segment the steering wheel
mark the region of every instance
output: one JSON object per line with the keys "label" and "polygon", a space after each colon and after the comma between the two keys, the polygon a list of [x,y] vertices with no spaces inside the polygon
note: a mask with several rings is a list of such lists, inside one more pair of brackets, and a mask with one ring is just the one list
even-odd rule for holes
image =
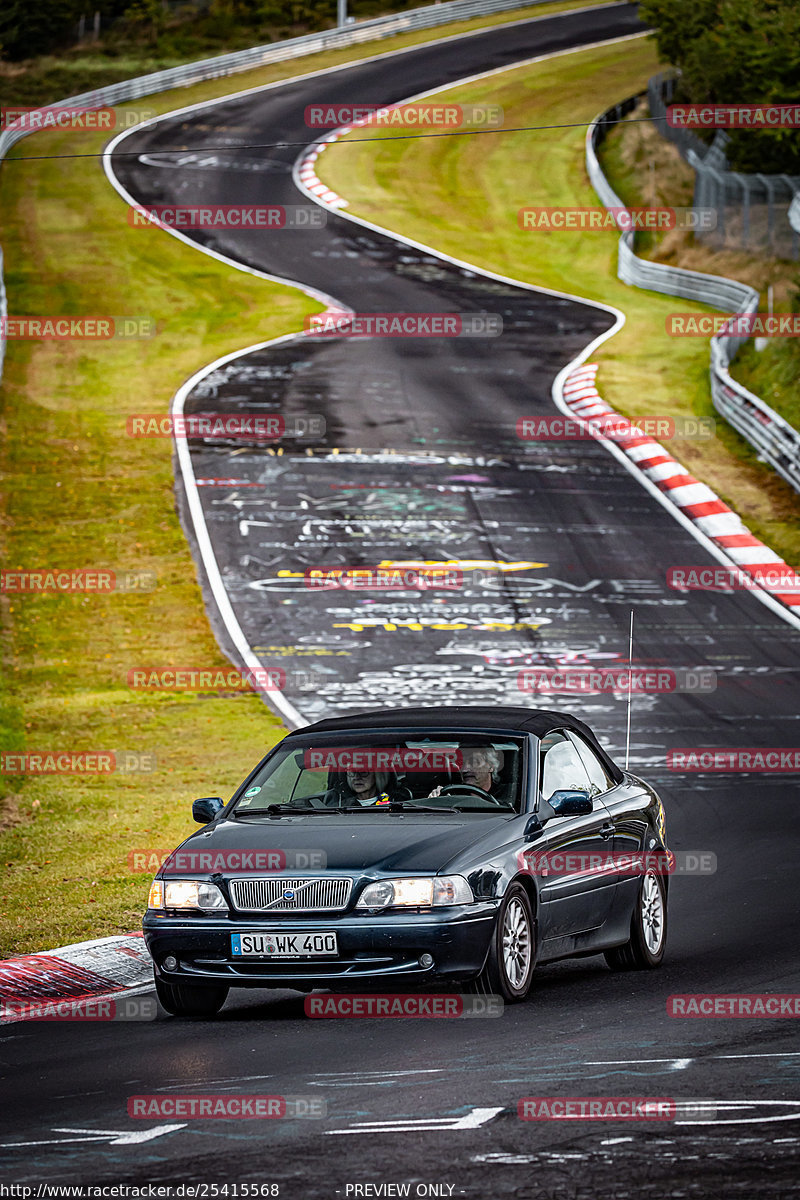
{"label": "steering wheel", "polygon": [[439,795],[449,794],[452,792],[470,792],[475,794],[497,806],[503,806],[499,800],[486,791],[475,785],[461,784],[445,784],[440,790]]}

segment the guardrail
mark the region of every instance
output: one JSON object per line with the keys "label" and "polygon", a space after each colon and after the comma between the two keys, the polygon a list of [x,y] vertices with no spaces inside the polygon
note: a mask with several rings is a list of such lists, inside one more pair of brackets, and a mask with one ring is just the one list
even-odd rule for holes
{"label": "guardrail", "polygon": [[[747,338],[718,334],[710,338],[710,387],[715,408],[795,490],[800,491],[800,433],[762,400],[733,379],[729,371],[730,363]],[[692,300],[731,313],[750,314],[758,311],[759,293],[747,285],[735,280],[674,267],[640,258],[634,252],[635,231],[627,230],[621,234],[618,250],[618,278],[631,285]],[[585,144],[586,166],[590,181],[606,208],[626,208],[606,178],[599,164],[597,149],[606,135],[610,122],[619,120],[634,108],[642,96],[637,94],[599,114],[587,131]]]}
{"label": "guardrail", "polygon": [[[457,21],[523,7],[538,7],[549,0],[448,0],[405,12],[372,19],[335,29],[302,36],[227,54],[136,77],[60,100],[46,107],[50,109],[61,107],[89,108],[115,105],[164,91],[242,72],[267,64],[305,56],[325,50],[346,47],[394,36],[403,32],[425,29]],[[0,162],[18,141],[36,131],[12,124],[0,132]],[[0,247],[0,317],[7,316],[2,251]],[[5,324],[0,322],[0,380],[5,356]]]}

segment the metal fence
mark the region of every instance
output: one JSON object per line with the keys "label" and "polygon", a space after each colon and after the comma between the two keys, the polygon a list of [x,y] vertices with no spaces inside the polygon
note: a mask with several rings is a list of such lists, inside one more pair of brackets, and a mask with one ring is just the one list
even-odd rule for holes
{"label": "metal fence", "polygon": [[647,92],[650,113],[660,134],[675,144],[684,158],[695,171],[694,204],[696,208],[714,208],[717,214],[716,229],[707,232],[699,231],[697,236],[711,244],[740,247],[752,251],[767,251],[778,258],[800,259],[800,234],[790,219],[789,210],[796,193],[800,192],[800,177],[783,174],[746,174],[730,170],[725,151],[730,136],[720,129],[709,144],[692,131],[668,126],[665,113],[673,98],[678,77],[670,72],[651,77]]}
{"label": "metal fence", "polygon": [[[710,339],[710,387],[715,408],[795,490],[800,491],[800,434],[762,400],[733,379],[729,371],[730,363],[747,337],[716,335]],[[735,280],[674,267],[638,258],[634,251],[635,232],[627,231],[621,235],[618,250],[618,278],[631,285],[700,302],[728,313],[752,313],[758,310],[759,294],[751,287]],[[625,208],[624,203],[616,194],[603,173],[597,157],[597,149],[607,135],[610,122],[618,121],[636,106],[641,96],[634,96],[602,113],[591,125],[586,136],[586,166],[591,183],[606,208]]]}

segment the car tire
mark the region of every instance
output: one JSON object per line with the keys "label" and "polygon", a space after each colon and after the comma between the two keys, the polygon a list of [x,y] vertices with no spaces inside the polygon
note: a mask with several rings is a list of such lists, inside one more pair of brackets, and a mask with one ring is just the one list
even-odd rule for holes
{"label": "car tire", "polygon": [[155,987],[158,999],[164,1009],[172,1015],[177,1016],[201,1018],[214,1016],[223,1006],[230,990],[227,985],[189,985],[168,983],[155,975]]}
{"label": "car tire", "polygon": [[631,933],[629,941],[623,945],[605,951],[604,956],[609,967],[614,971],[655,969],[660,966],[664,956],[667,934],[667,903],[663,877],[654,865],[649,865],[643,875],[631,921]]}
{"label": "car tire", "polygon": [[500,995],[508,1004],[524,1001],[530,989],[536,954],[535,925],[530,900],[524,886],[514,882],[508,889],[501,904],[485,965],[481,973],[467,985],[466,990],[472,994],[485,995]]}

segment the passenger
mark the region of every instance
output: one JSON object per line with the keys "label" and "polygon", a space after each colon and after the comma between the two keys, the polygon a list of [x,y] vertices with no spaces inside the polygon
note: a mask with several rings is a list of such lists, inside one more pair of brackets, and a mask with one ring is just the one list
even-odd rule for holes
{"label": "passenger", "polygon": [[345,780],[338,781],[325,795],[325,804],[334,807],[375,806],[388,804],[396,798],[387,773],[364,770],[347,770]]}

